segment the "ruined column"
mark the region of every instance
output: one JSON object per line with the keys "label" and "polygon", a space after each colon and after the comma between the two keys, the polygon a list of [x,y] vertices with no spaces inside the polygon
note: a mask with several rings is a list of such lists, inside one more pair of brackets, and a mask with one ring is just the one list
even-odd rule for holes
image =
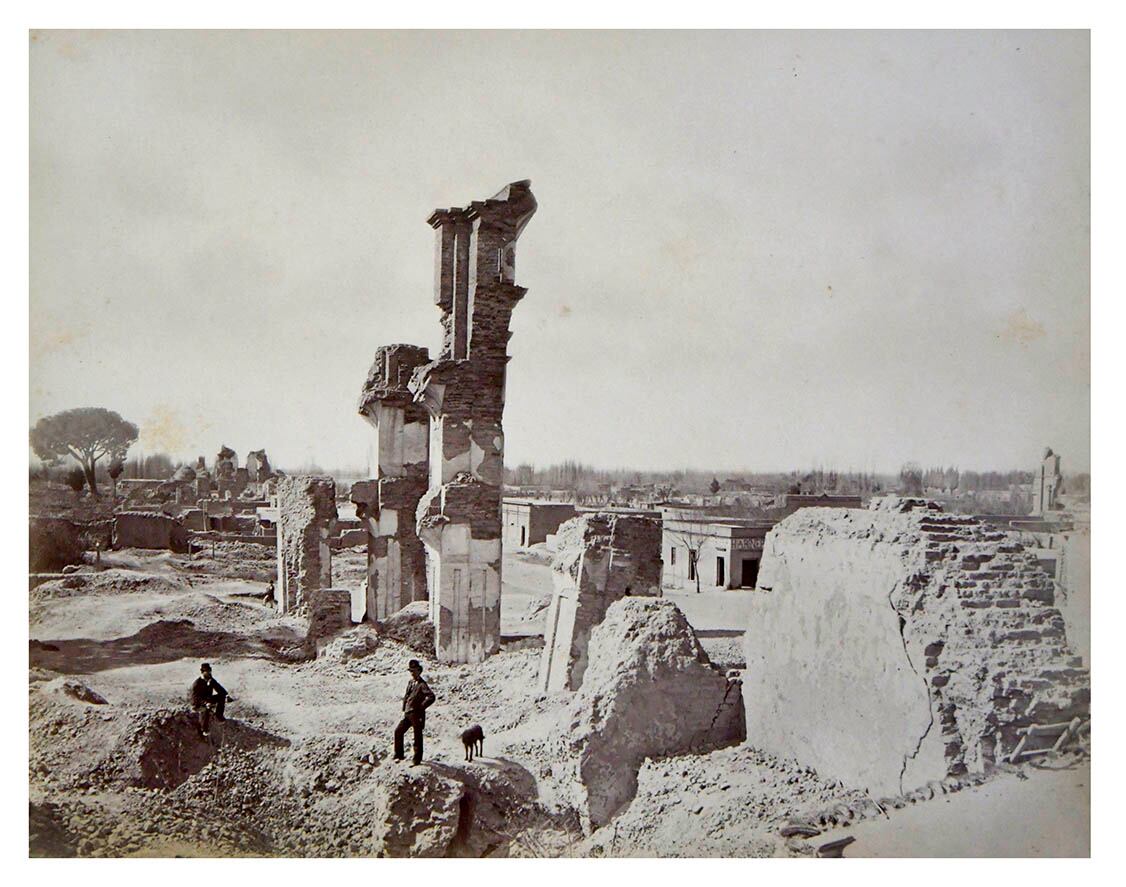
{"label": "ruined column", "polygon": [[246,467],[248,471],[249,481],[254,483],[261,484],[274,475],[272,471],[265,449],[249,451],[246,460]]}
{"label": "ruined column", "polygon": [[626,596],[659,596],[661,571],[661,526],[659,520],[643,516],[596,513],[573,518],[562,525],[557,532],[557,552],[552,564],[554,592],[547,616],[539,677],[540,691],[575,690],[581,687],[588,660],[588,646],[592,630],[602,622],[610,605]]}
{"label": "ruined column", "polygon": [[314,590],[331,588],[331,555],[329,543],[337,516],[335,500],[335,483],[331,477],[308,476],[279,477],[277,493],[277,541],[278,577],[274,590],[279,612],[284,614],[306,606],[310,595]]}
{"label": "ruined column", "polygon": [[356,504],[357,516],[366,522],[368,534],[366,621],[380,621],[413,601],[427,599],[424,550],[416,531],[416,508],[427,487],[429,416],[423,407],[414,403],[407,386],[415,369],[430,360],[427,348],[399,344],[379,347],[360,397],[359,412],[376,430],[375,479],[353,484],[350,499]]}
{"label": "ruined column", "polygon": [[511,311],[527,291],[515,284],[515,243],[538,206],[527,181],[513,183],[488,200],[472,202],[468,207],[436,210],[428,221],[436,232],[436,303],[442,312],[443,342],[441,358],[418,367],[409,385],[415,401],[425,406],[430,416],[428,488],[417,509],[418,533],[426,548],[431,618],[435,625],[437,658],[446,662],[477,662],[500,649],[501,536],[501,496],[504,442],[502,420]]}

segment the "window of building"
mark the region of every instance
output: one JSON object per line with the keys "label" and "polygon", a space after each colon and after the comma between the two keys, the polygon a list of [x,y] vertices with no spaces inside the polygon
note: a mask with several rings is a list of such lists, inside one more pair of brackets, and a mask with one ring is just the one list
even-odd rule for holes
{"label": "window of building", "polygon": [[721,557],[717,557],[716,562],[716,585],[722,587],[726,585],[725,576],[725,560]]}
{"label": "window of building", "polygon": [[675,546],[670,548],[670,565],[675,566],[676,562],[676,550]]}
{"label": "window of building", "polygon": [[690,550],[688,553],[689,561],[688,565],[689,571],[688,579],[692,580],[696,580],[696,570],[697,566],[696,561],[696,553]]}

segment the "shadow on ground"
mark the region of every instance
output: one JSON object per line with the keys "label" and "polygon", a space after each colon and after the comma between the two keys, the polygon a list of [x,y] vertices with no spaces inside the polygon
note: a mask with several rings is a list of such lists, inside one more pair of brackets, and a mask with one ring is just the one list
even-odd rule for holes
{"label": "shadow on ground", "polygon": [[236,656],[266,658],[283,662],[303,661],[305,657],[300,649],[305,637],[294,629],[278,628],[263,636],[251,636],[229,632],[200,630],[188,619],[161,620],[143,628],[131,636],[109,640],[75,639],[41,641],[33,638],[29,644],[30,665],[70,674],[88,674],[119,667],[158,664],[190,657]]}

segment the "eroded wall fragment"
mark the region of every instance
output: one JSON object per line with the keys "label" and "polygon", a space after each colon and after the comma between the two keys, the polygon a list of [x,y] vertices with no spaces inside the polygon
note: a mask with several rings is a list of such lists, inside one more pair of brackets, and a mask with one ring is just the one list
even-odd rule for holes
{"label": "eroded wall fragment", "polygon": [[540,689],[546,692],[565,689],[574,690],[581,687],[588,660],[588,647],[591,631],[603,620],[610,605],[625,596],[655,596],[659,595],[662,564],[660,521],[647,517],[606,513],[584,515],[565,522],[557,533],[557,552],[552,564],[554,591],[546,619],[545,640],[539,675]]}
{"label": "eroded wall fragment", "polygon": [[278,579],[274,589],[279,611],[285,613],[305,607],[312,591],[332,587],[330,538],[333,534],[337,513],[335,501],[335,483],[331,477],[311,476],[286,476],[278,478],[277,493],[277,533]]}
{"label": "eroded wall fragment", "polygon": [[988,770],[1017,744],[1020,727],[1061,722],[1088,713],[1090,677],[1066,639],[1064,620],[1054,605],[1052,580],[1015,535],[996,530],[970,516],[948,515],[921,499],[875,502],[873,510],[808,508],[789,516],[770,532],[746,634],[745,698],[748,743],[776,755],[794,758],[852,786],[865,788],[876,796],[893,796],[947,776]]}

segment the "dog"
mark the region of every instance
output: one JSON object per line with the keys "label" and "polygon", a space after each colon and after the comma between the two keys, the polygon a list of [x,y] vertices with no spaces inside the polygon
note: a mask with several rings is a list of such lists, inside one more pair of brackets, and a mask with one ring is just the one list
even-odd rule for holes
{"label": "dog", "polygon": [[480,725],[475,725],[461,732],[461,737],[465,750],[465,761],[472,761],[475,755],[483,755],[483,749],[484,731]]}

